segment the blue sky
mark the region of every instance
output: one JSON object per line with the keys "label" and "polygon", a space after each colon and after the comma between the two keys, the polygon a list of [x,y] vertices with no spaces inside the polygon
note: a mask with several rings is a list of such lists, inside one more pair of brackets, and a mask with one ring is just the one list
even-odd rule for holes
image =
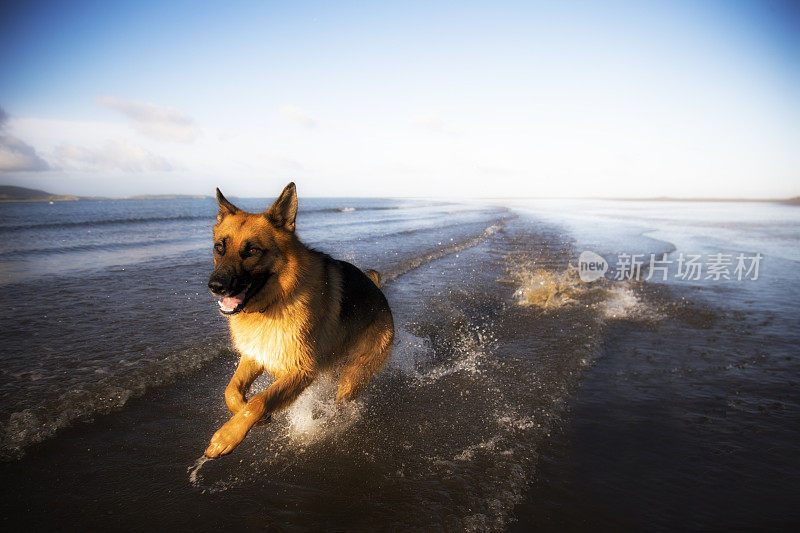
{"label": "blue sky", "polygon": [[0,182],[82,195],[123,195],[147,193],[211,193],[217,184],[234,196],[272,196],[290,179],[296,181],[301,194],[319,196],[653,196],[776,197],[800,195],[800,9],[797,3],[767,2],[403,2],[391,3],[145,2],[4,2],[0,14],[0,104],[6,115],[0,126]]}

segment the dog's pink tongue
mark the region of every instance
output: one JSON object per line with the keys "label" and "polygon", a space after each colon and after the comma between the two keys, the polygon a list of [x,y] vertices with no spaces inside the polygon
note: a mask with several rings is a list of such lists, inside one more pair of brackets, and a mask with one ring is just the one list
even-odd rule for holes
{"label": "dog's pink tongue", "polygon": [[218,304],[221,310],[225,312],[231,312],[243,302],[245,295],[245,291],[243,291],[236,296],[230,297],[225,297],[219,300]]}

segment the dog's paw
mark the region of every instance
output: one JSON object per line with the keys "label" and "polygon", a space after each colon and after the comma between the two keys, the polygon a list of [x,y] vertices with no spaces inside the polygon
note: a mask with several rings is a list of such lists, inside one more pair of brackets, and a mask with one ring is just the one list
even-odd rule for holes
{"label": "dog's paw", "polygon": [[212,458],[229,453],[243,440],[249,430],[249,426],[238,420],[234,417],[221,427],[213,436],[210,443],[205,452],[206,457]]}

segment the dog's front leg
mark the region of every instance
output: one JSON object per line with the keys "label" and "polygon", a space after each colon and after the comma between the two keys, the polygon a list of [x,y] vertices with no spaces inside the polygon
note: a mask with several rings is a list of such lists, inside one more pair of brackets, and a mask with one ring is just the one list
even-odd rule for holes
{"label": "dog's front leg", "polygon": [[311,384],[313,377],[309,374],[303,374],[299,373],[280,377],[265,391],[256,395],[214,434],[204,455],[213,458],[230,452],[243,440],[249,430],[261,419],[266,415],[289,405],[298,397],[303,390]]}
{"label": "dog's front leg", "polygon": [[260,364],[246,356],[242,356],[236,370],[229,383],[225,391],[225,398],[226,404],[233,414],[237,413],[246,406],[245,395],[247,391],[255,380],[262,374],[263,370]]}

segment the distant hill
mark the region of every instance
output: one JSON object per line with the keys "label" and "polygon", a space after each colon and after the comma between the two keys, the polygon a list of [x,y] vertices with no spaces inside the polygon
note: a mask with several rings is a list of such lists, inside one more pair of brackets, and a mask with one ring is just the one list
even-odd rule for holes
{"label": "distant hill", "polygon": [[[112,200],[115,198],[101,197],[81,197],[70,195],[58,195],[40,190],[8,185],[0,185],[0,202],[21,202],[44,201],[66,201],[89,200]],[[180,199],[184,198],[197,199],[212,198],[208,196],[198,195],[166,194],[164,195],[139,195],[129,197],[125,199],[137,200]]]}
{"label": "distant hill", "polygon": [[77,196],[67,195],[57,195],[40,190],[15,186],[3,185],[0,188],[0,202],[45,201],[75,201],[79,199]]}

